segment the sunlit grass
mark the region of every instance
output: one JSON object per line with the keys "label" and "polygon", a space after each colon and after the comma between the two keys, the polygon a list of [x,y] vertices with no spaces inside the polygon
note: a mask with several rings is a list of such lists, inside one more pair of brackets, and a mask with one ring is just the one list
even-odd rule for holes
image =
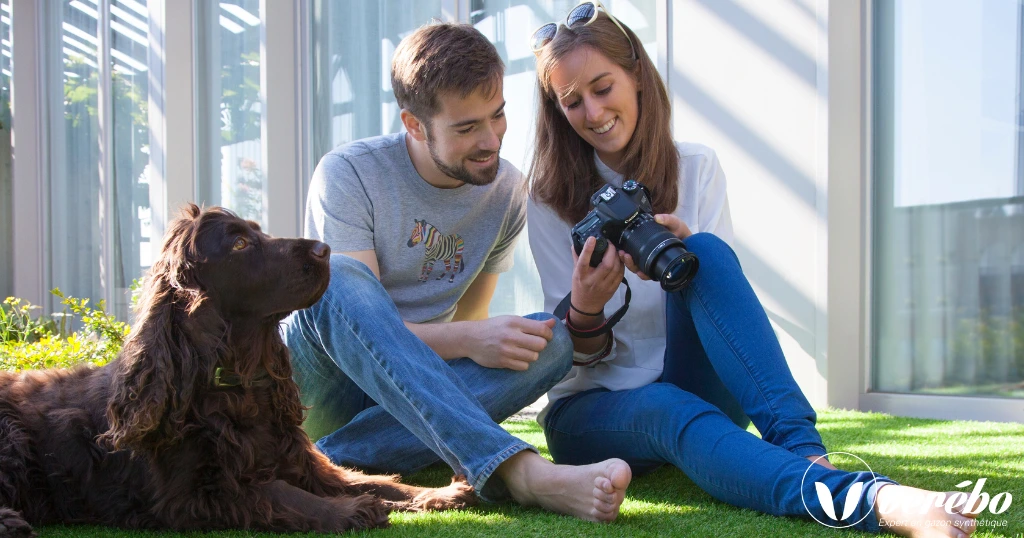
{"label": "sunlit grass", "polygon": [[[533,509],[525,509],[508,503],[485,505],[465,511],[427,514],[393,514],[391,529],[358,533],[394,537],[452,537],[479,536],[495,538],[589,536],[626,537],[685,536],[815,537],[822,536],[863,536],[861,532],[831,530],[808,520],[775,517],[722,504],[703,492],[675,468],[664,467],[633,481],[619,519],[611,525],[591,524]],[[1024,425],[911,419],[871,413],[829,410],[819,413],[819,428],[829,450],[852,452],[870,463],[873,469],[903,483],[929,489],[951,490],[960,481],[987,478],[986,492],[1010,491],[1015,498],[1008,512],[987,518],[1006,520],[1006,527],[980,530],[973,536],[1019,538],[1024,531]],[[177,537],[183,534],[133,532],[91,527],[52,527],[41,529],[44,537]],[[534,422],[505,423],[506,429],[540,448],[542,454],[548,456],[543,434]],[[409,478],[409,482],[425,485],[446,485],[451,471],[438,465]],[[204,537],[277,536],[245,532],[204,533]]]}

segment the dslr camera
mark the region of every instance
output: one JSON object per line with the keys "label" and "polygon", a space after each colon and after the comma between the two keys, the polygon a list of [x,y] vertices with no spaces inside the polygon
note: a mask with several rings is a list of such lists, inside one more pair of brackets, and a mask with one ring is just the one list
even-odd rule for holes
{"label": "dslr camera", "polygon": [[698,270],[699,262],[696,255],[686,250],[681,240],[655,221],[648,188],[636,181],[628,180],[619,188],[609,185],[596,192],[591,198],[592,210],[572,228],[571,235],[575,251],[580,254],[588,237],[597,237],[597,242],[589,263],[591,267],[597,267],[601,262],[610,241],[616,248],[629,254],[642,272],[651,278],[659,281],[664,290],[670,292],[677,291],[686,286]]}

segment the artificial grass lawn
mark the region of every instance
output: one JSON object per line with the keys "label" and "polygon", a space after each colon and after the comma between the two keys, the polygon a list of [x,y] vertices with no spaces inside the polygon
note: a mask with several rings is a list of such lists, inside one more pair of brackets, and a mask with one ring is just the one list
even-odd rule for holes
{"label": "artificial grass lawn", "polygon": [[[746,537],[807,536],[857,537],[866,534],[848,530],[832,530],[809,520],[775,517],[726,505],[711,498],[676,469],[665,467],[633,480],[619,518],[612,524],[600,525],[509,504],[484,505],[464,511],[422,514],[391,514],[392,528],[357,533],[385,538],[490,536],[504,538],[527,536],[554,537],[577,536],[742,536]],[[979,519],[1006,521],[1006,527],[980,529],[973,536],[1024,538],[1024,425],[1015,424],[941,421],[903,418],[879,414],[832,410],[820,411],[818,427],[830,452],[850,452],[863,458],[875,470],[905,484],[933,490],[953,490],[961,481],[988,478],[984,491],[992,495],[1008,490],[1014,496],[1011,508],[996,517],[985,510]],[[279,536],[241,531],[192,534],[129,531],[79,526],[54,526],[39,529],[42,537],[135,537],[158,538],[185,536],[224,537]],[[503,425],[514,434],[539,447],[548,458],[544,437],[536,422],[508,422]],[[405,480],[411,483],[434,486],[447,485],[451,471],[437,465]],[[841,469],[846,462],[834,460]]]}

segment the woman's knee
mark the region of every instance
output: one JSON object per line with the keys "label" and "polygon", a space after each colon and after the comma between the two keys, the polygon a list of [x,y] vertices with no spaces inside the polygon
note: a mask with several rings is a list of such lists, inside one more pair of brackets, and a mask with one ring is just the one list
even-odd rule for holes
{"label": "woman's knee", "polygon": [[684,244],[687,249],[696,255],[700,261],[701,265],[709,264],[719,261],[725,261],[739,264],[739,260],[732,248],[723,240],[714,234],[706,232],[700,232],[692,235],[685,240]]}

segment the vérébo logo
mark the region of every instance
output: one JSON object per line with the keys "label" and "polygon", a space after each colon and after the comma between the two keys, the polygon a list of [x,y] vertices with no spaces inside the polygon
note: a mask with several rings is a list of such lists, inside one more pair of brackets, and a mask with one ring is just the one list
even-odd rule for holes
{"label": "v\u00e9r\u00e9bo logo", "polygon": [[855,526],[871,514],[872,510],[867,510],[858,519],[850,520],[857,508],[866,489],[877,481],[877,477],[865,460],[853,454],[845,452],[832,452],[825,455],[821,458],[830,458],[836,455],[842,455],[852,458],[858,462],[862,468],[851,468],[847,466],[844,470],[853,472],[865,471],[871,474],[871,480],[850,485],[845,494],[842,512],[837,514],[835,508],[836,499],[827,485],[821,482],[814,482],[817,503],[829,519],[823,520],[818,518],[808,505],[808,499],[804,498],[804,483],[807,478],[807,472],[817,464],[812,462],[805,471],[801,483],[801,496],[805,509],[811,517],[820,524],[833,528],[840,529]]}
{"label": "v\u00e9r\u00e9bo logo", "polygon": [[[805,471],[801,484],[801,496],[806,512],[820,524],[833,528],[847,528],[858,524],[876,510],[874,506],[864,511],[858,518],[852,519],[866,491],[879,479],[866,461],[853,454],[845,452],[831,452],[822,457],[828,458],[837,454],[856,460],[860,464],[844,465],[844,470],[853,472],[865,471],[871,475],[870,480],[850,484],[846,489],[841,512],[836,512],[837,495],[843,492],[833,492],[822,482],[814,481],[815,500],[804,498],[804,488],[808,472],[817,463],[811,463]],[[968,507],[962,513],[979,516],[986,510],[993,515],[1004,514],[1011,506],[1014,497],[1007,491],[991,495],[983,490],[988,478],[980,478],[976,481],[968,480],[955,484],[954,489],[961,490],[974,486],[970,491],[957,491],[948,495],[944,492],[925,495],[904,497],[900,506],[880,506],[882,513],[892,513],[895,508],[903,507],[902,514],[925,514],[933,507],[942,507],[949,515],[961,507]],[[977,517],[976,527],[1007,527],[1007,520],[988,520]],[[823,521],[809,507],[809,501],[816,501],[825,516]],[[917,526],[930,526],[940,523],[927,521],[907,522],[902,521],[889,524],[913,523]]]}

